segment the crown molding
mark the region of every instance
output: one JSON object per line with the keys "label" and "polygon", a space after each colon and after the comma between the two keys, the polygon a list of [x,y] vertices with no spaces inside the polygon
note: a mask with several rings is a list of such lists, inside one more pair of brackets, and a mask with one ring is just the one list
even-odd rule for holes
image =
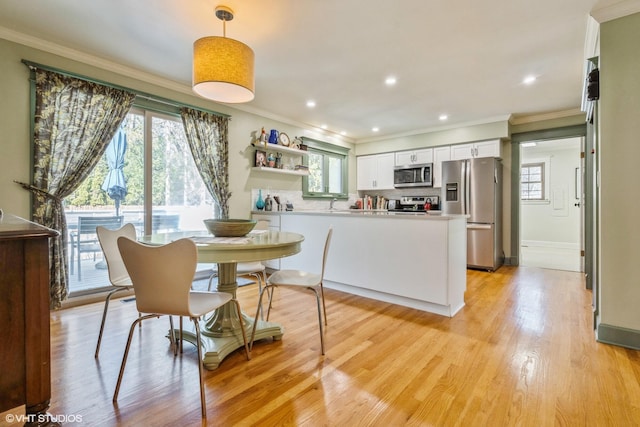
{"label": "crown molding", "polygon": [[640,12],[640,0],[624,0],[613,4],[596,9],[591,12],[591,16],[599,23],[601,23],[609,21]]}

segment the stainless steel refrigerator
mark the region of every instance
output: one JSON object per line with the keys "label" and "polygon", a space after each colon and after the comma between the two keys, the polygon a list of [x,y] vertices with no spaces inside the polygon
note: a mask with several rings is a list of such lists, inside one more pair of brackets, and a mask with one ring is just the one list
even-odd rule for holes
{"label": "stainless steel refrigerator", "polygon": [[502,241],[502,164],[500,159],[494,158],[475,158],[465,160],[445,161],[442,165],[442,184],[441,209],[443,214],[468,214],[467,225],[467,267],[472,268],[483,269],[494,271],[504,263],[504,255]]}

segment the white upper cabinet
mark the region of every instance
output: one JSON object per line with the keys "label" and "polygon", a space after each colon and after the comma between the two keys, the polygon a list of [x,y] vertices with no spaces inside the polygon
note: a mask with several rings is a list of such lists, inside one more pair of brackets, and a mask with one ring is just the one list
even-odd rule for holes
{"label": "white upper cabinet", "polygon": [[472,158],[489,157],[494,157],[501,158],[501,141],[498,139],[496,140],[483,141],[469,144],[451,145],[451,160],[459,160]]}
{"label": "white upper cabinet", "polygon": [[433,167],[433,187],[440,188],[442,184],[442,162],[446,161],[451,160],[451,151],[450,146],[442,146],[440,147],[435,147],[433,150],[434,156]]}
{"label": "white upper cabinet", "polygon": [[378,190],[393,189],[394,157],[394,153],[383,154],[357,157],[357,190]]}
{"label": "white upper cabinet", "polygon": [[409,151],[403,151],[395,153],[395,166],[401,166],[415,164],[433,163],[433,149],[429,148],[428,149],[424,149]]}

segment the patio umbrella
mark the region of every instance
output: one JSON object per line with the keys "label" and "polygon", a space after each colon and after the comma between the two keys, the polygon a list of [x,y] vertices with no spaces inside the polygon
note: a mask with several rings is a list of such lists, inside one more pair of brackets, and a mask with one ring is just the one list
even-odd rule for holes
{"label": "patio umbrella", "polygon": [[124,164],[124,158],[127,147],[126,134],[120,128],[108,145],[106,151],[106,157],[109,169],[101,188],[115,201],[116,213],[117,217],[119,214],[120,202],[124,199],[127,193],[125,178],[123,170]]}

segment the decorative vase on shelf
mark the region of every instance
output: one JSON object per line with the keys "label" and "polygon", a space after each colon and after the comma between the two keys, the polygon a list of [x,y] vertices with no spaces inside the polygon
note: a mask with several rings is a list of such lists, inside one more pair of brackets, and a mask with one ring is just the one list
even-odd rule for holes
{"label": "decorative vase on shelf", "polygon": [[259,210],[263,210],[265,207],[265,203],[262,197],[261,190],[259,190],[257,202],[256,200],[256,208]]}
{"label": "decorative vase on shelf", "polygon": [[269,194],[268,194],[265,201],[265,210],[268,211],[272,211],[273,207],[272,203],[273,203],[271,198]]}

